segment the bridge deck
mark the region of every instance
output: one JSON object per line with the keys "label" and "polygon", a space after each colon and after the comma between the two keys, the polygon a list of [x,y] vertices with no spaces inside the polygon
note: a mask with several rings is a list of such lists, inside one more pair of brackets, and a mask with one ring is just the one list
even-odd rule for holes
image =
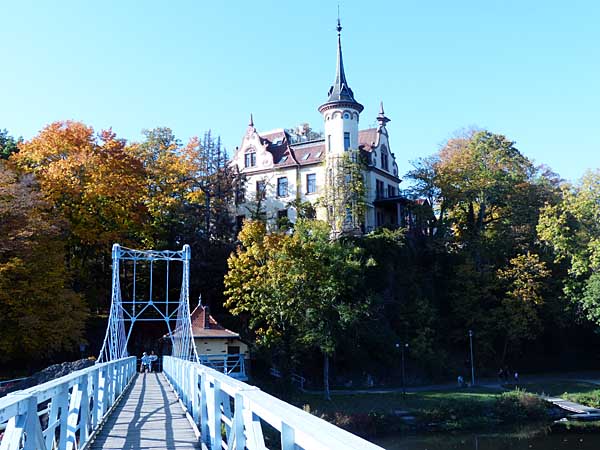
{"label": "bridge deck", "polygon": [[200,448],[198,441],[186,417],[171,388],[162,374],[153,373],[136,374],[133,385],[108,419],[92,444],[91,449],[129,449],[152,450],[164,449],[171,450]]}

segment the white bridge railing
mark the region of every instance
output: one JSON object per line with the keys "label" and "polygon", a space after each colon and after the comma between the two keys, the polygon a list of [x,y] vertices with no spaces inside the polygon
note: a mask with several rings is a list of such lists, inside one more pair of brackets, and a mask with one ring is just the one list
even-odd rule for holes
{"label": "white bridge railing", "polygon": [[201,354],[199,357],[199,362],[203,365],[207,366],[241,381],[244,381],[248,379],[246,373],[244,355],[242,354],[216,355],[207,355]]}
{"label": "white bridge railing", "polygon": [[[269,445],[278,445],[282,450],[315,449],[383,450],[379,447],[270,395],[255,387],[234,379],[201,364],[166,356],[163,360],[163,371],[174,388],[200,432],[203,448],[237,450],[250,449],[248,450],[266,449],[265,436],[270,440]],[[263,423],[269,424],[274,430],[263,429]]]}
{"label": "white bridge railing", "polygon": [[82,449],[110,412],[115,401],[123,391],[136,372],[136,357],[130,357],[96,365],[30,388],[12,393],[0,399],[0,423],[6,427],[0,444],[0,450],[35,449]]}

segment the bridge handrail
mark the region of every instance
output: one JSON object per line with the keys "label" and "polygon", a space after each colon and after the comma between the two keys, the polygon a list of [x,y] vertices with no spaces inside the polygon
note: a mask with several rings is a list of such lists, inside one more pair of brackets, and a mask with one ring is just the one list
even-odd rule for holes
{"label": "bridge handrail", "polygon": [[[163,371],[181,399],[200,431],[202,442],[213,448],[225,448],[239,450],[246,448],[250,450],[265,448],[261,420],[267,423],[280,432],[282,450],[301,449],[334,449],[383,450],[378,446],[371,443],[266,393],[255,387],[234,379],[215,370],[197,363],[166,356],[163,362]],[[225,429],[225,437],[221,438],[223,425]]]}
{"label": "bridge handrail", "polygon": [[[116,400],[136,373],[135,357],[129,357],[92,366],[27,389],[11,393],[0,399],[0,424],[5,424],[6,428],[0,444],[0,450],[23,448],[58,448],[70,450],[84,446],[103,421]],[[38,418],[39,409],[48,409],[42,421]]]}

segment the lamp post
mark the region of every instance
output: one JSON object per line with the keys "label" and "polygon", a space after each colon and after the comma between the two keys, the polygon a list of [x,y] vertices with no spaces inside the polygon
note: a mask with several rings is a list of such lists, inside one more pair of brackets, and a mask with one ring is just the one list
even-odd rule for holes
{"label": "lamp post", "polygon": [[473,330],[468,330],[470,345],[470,350],[471,370],[471,386],[475,386],[474,364],[473,355],[473,338],[472,340],[473,334]]}
{"label": "lamp post", "polygon": [[399,348],[401,352],[401,366],[402,384],[402,388],[403,396],[407,395],[406,394],[405,383],[405,360],[404,353],[405,347],[407,350],[409,346],[407,342],[403,345],[399,344],[401,343],[396,343],[396,348]]}

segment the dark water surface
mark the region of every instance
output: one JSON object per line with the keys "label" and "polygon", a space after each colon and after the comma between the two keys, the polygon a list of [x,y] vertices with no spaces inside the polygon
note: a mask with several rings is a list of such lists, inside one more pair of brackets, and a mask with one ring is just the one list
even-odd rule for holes
{"label": "dark water surface", "polygon": [[600,433],[558,433],[550,434],[545,431],[533,431],[529,430],[524,432],[463,434],[452,434],[434,433],[415,436],[390,436],[374,440],[375,443],[388,450],[600,450]]}

